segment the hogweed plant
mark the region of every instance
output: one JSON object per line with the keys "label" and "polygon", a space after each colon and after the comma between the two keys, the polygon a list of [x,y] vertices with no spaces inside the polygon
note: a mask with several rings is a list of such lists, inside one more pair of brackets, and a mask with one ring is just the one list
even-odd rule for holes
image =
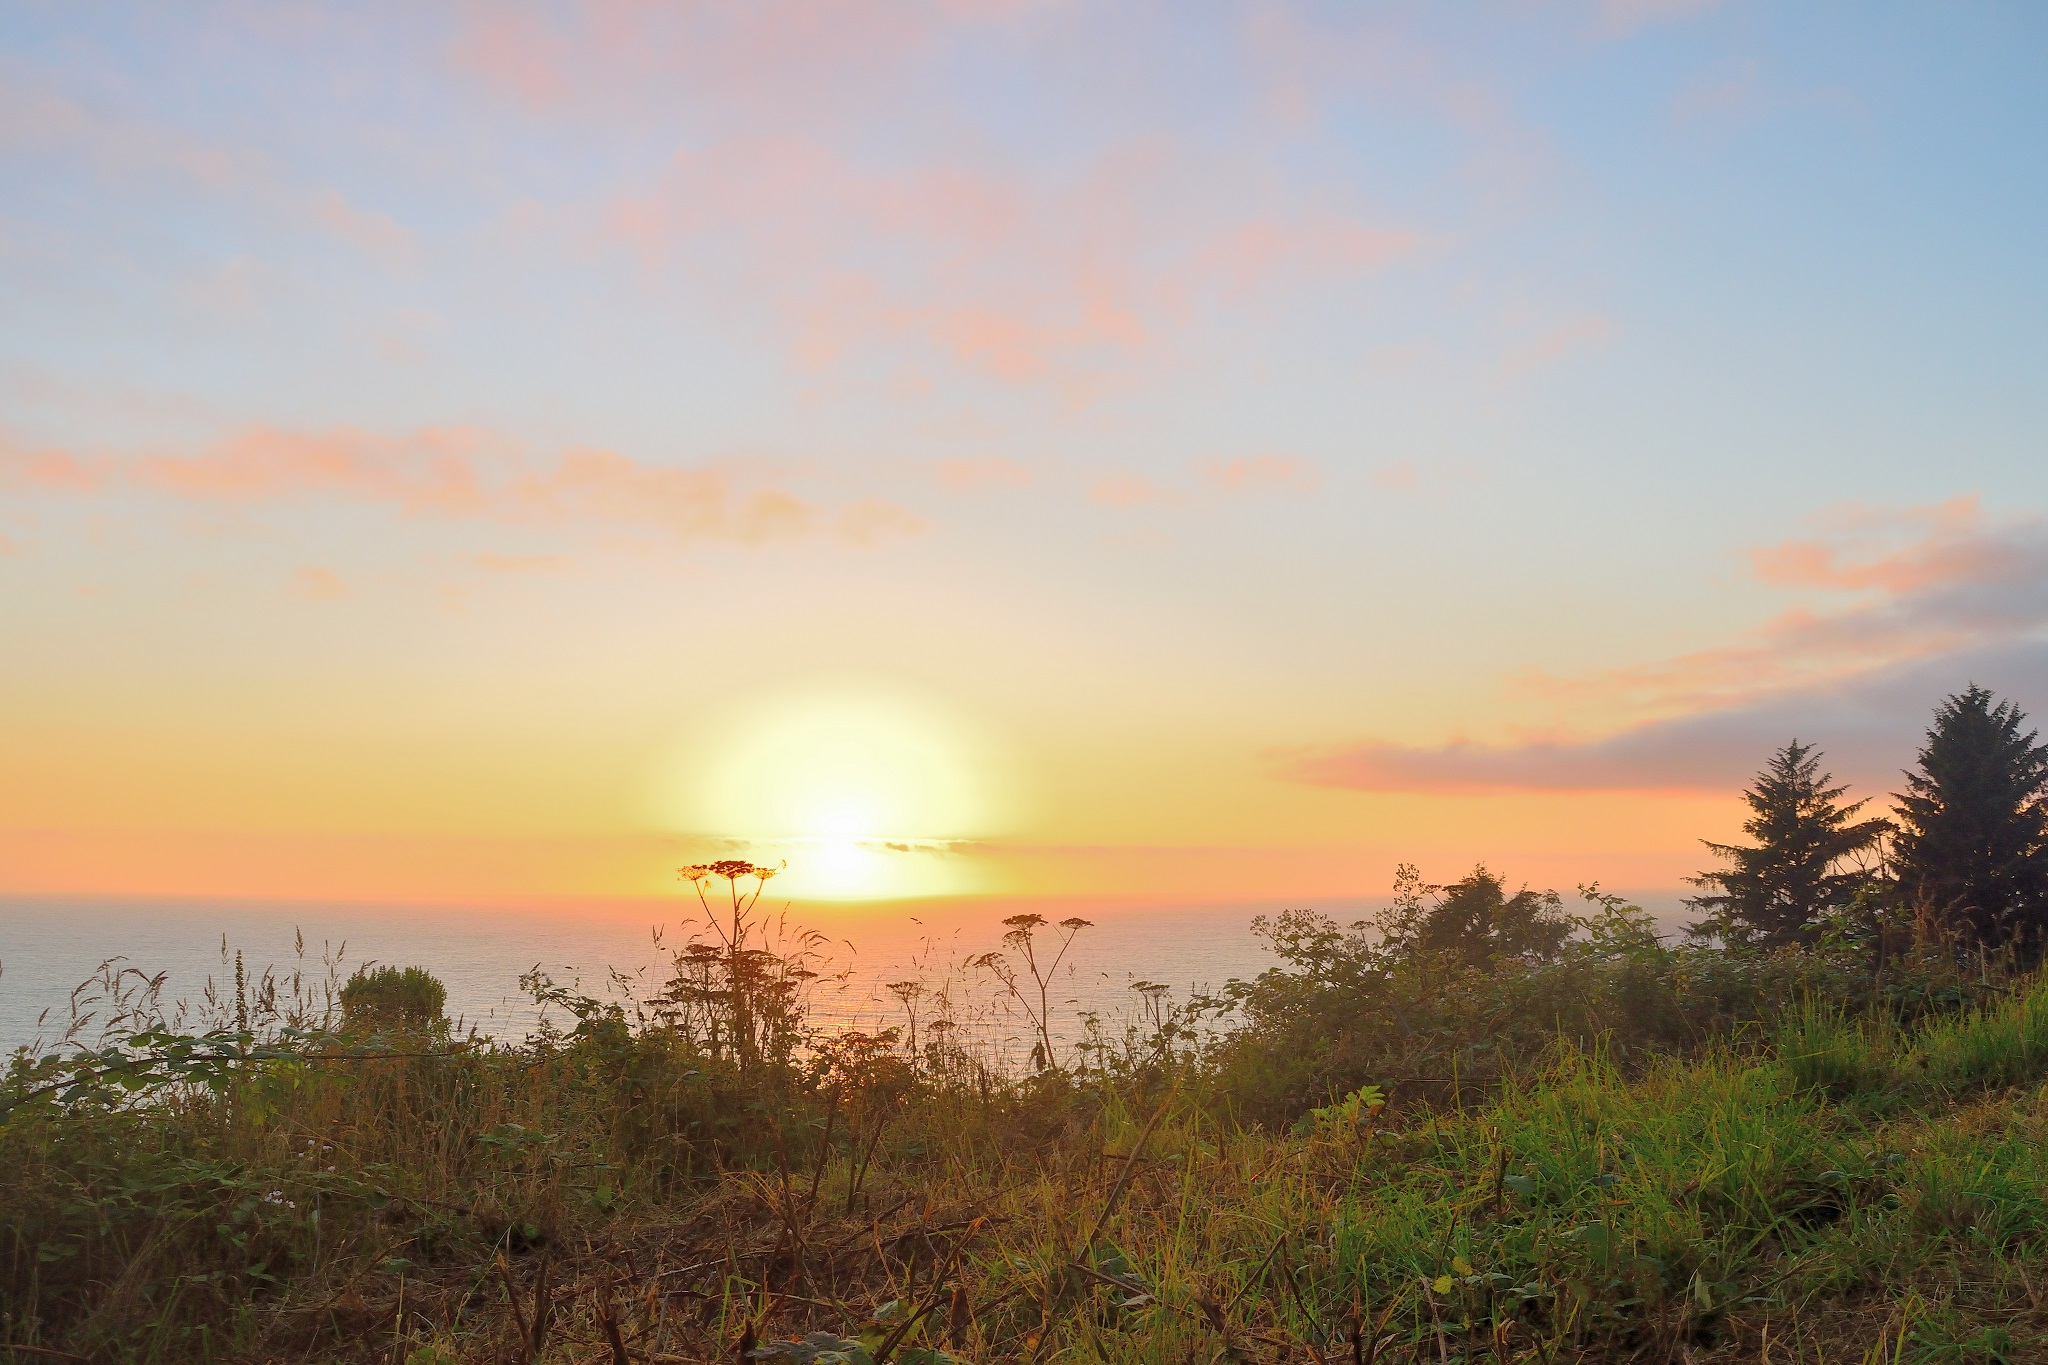
{"label": "hogweed plant", "polygon": [[731,1060],[745,1073],[788,1066],[805,1045],[806,993],[825,957],[826,938],[814,931],[789,929],[786,917],[773,922],[757,908],[767,883],[783,869],[738,860],[725,860],[679,868],[678,877],[693,887],[705,916],[700,932],[674,954],[674,974],[668,986],[653,1002],[657,1017],[718,1061]]}
{"label": "hogweed plant", "polygon": [[1052,1029],[1053,1008],[1052,989],[1059,969],[1080,931],[1093,926],[1091,922],[1075,916],[1059,922],[1050,961],[1041,962],[1038,934],[1050,925],[1043,915],[1028,913],[1006,917],[1004,943],[1009,951],[990,951],[973,959],[973,966],[994,976],[1010,1000],[1025,1014],[1032,1036],[1031,1062],[1040,1075],[1058,1069]]}

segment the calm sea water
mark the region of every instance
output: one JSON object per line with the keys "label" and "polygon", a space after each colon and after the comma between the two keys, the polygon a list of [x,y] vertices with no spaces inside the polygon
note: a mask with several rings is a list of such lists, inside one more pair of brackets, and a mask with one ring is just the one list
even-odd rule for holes
{"label": "calm sea water", "polygon": [[[165,978],[161,998],[198,1003],[209,984],[229,993],[238,950],[248,977],[298,972],[310,990],[367,963],[426,967],[445,983],[450,1014],[494,1037],[523,1039],[540,1015],[518,980],[535,967],[594,996],[650,992],[666,974],[668,954],[690,931],[682,903],[649,901],[564,905],[473,906],[72,898],[0,898],[0,1052],[61,1034],[71,1019],[71,993],[109,961]],[[868,1027],[902,1022],[902,1007],[882,988],[890,982],[922,979],[930,990],[949,983],[988,1016],[993,981],[966,965],[972,956],[1000,946],[1004,917],[1031,909],[1055,919],[1075,915],[1090,919],[1059,971],[1054,1001],[1066,1019],[1091,1008],[1112,1016],[1132,1005],[1133,980],[1166,982],[1179,994],[1255,974],[1273,961],[1249,929],[1253,916],[1283,907],[1263,904],[1188,906],[984,899],[849,906],[818,903],[777,907],[777,916],[827,939],[813,992],[813,1011],[827,1022]],[[1341,917],[1364,913],[1363,902],[1323,906]]]}
{"label": "calm sea water", "polygon": [[[0,1053],[61,1034],[71,1018],[71,993],[109,961],[165,978],[163,999],[198,1001],[209,984],[230,991],[237,949],[249,978],[300,971],[311,989],[366,963],[427,967],[446,984],[450,1014],[496,1038],[524,1039],[540,1015],[518,978],[535,967],[601,998],[621,990],[651,993],[666,972],[667,951],[683,942],[695,904],[672,900],[484,906],[0,897]],[[935,989],[948,982],[987,1028],[1003,1029],[988,975],[965,966],[972,956],[1000,946],[1003,917],[1026,911],[1090,919],[1059,972],[1053,1000],[1070,1038],[1084,1009],[1114,1019],[1134,1008],[1133,981],[1164,982],[1179,996],[1257,974],[1275,961],[1249,928],[1254,917],[1286,908],[1284,903],[1167,904],[1068,899],[979,898],[852,906],[816,903],[775,907],[789,922],[826,936],[830,956],[814,989],[813,1012],[828,1023],[870,1028],[903,1022],[902,1009],[883,987],[910,978]],[[1315,908],[1345,922],[1369,913],[1380,901],[1323,900]],[[1676,916],[1675,897],[1640,897],[1664,919]]]}

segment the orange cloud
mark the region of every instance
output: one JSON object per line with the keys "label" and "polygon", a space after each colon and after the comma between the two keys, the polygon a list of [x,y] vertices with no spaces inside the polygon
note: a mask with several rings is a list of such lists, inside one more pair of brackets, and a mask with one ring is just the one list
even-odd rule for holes
{"label": "orange cloud", "polygon": [[90,463],[61,451],[31,452],[0,444],[0,473],[6,481],[46,492],[94,493],[105,490],[114,475],[133,488],[193,500],[249,503],[322,496],[394,506],[408,514],[481,519],[514,524],[640,526],[666,531],[682,543],[720,539],[750,544],[801,537],[831,523],[849,543],[864,544],[922,526],[915,515],[870,498],[834,514],[783,488],[740,488],[725,469],[647,464],[607,449],[571,448],[552,461],[535,461],[514,443],[470,427],[425,428],[397,437],[344,428],[311,433],[261,426],[193,454],[142,454]]}

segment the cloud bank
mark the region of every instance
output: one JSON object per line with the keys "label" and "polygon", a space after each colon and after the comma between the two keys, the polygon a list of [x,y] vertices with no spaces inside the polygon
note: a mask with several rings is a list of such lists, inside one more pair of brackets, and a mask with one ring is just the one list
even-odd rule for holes
{"label": "cloud bank", "polygon": [[1745,785],[1774,749],[1795,737],[1825,749],[1829,767],[1867,792],[1895,787],[1899,769],[1912,761],[1933,709],[1943,697],[1973,682],[1990,687],[2048,724],[2048,523],[2035,519],[1991,525],[1973,499],[1893,514],[1848,507],[1825,517],[1819,536],[1755,550],[1750,562],[1768,584],[1854,595],[1825,609],[1802,607],[1782,614],[1741,641],[1644,666],[1569,679],[1533,675],[1517,680],[1523,690],[1593,699],[1662,713],[1615,734],[1592,738],[1545,738],[1495,746],[1464,741],[1421,747],[1373,740],[1281,755],[1282,773],[1304,783],[1366,791],[1472,793],[1530,790],[1729,790]]}

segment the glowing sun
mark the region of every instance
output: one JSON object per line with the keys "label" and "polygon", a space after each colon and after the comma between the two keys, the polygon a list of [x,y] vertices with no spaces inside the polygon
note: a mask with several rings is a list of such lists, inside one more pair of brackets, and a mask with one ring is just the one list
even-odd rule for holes
{"label": "glowing sun", "polygon": [[942,707],[872,690],[831,688],[759,698],[715,718],[671,759],[662,797],[667,823],[741,845],[755,862],[788,861],[776,889],[803,898],[882,899],[978,890],[957,842],[990,833],[998,821],[995,766],[982,738]]}

